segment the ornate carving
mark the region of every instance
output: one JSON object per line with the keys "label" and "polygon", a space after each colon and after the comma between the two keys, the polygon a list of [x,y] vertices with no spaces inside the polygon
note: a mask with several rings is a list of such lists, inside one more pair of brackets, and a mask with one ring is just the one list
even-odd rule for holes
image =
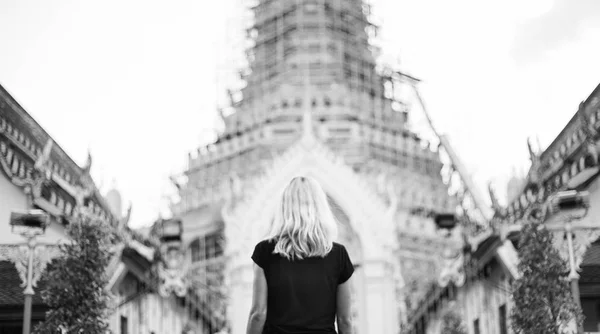
{"label": "ornate carving", "polygon": [[181,249],[177,247],[170,247],[165,250],[163,257],[163,261],[159,262],[158,267],[158,272],[160,280],[159,292],[162,296],[166,297],[173,293],[180,297],[182,297],[186,295],[188,289],[187,270],[183,267],[184,263],[184,255]]}
{"label": "ornate carving", "polygon": [[531,138],[528,138],[527,142],[529,154],[530,155],[531,165],[528,177],[528,181],[533,184],[537,185],[542,182],[541,177],[541,164],[540,157],[538,153],[534,151],[533,146],[532,148]]}
{"label": "ornate carving", "polygon": [[52,171],[48,165],[53,144],[53,140],[49,139],[46,144],[42,152],[36,160],[32,169],[28,171],[21,170],[21,172],[10,169],[4,160],[2,160],[2,166],[7,174],[15,185],[22,187],[29,201],[32,202],[41,196],[42,189],[52,177]]}
{"label": "ornate carving", "polygon": [[32,283],[34,287],[41,277],[47,266],[52,260],[60,255],[60,248],[57,246],[45,246],[41,245],[36,247],[34,252],[34,256],[33,269],[34,267]]}
{"label": "ornate carving", "polygon": [[[580,271],[580,266],[583,260],[585,253],[591,244],[600,238],[600,229],[577,229],[572,229],[573,237],[573,247],[575,263],[574,264],[576,269]],[[568,243],[565,235],[566,231],[558,231],[554,233],[554,237],[553,239],[554,245],[559,251],[563,259],[568,262],[569,258]]]}
{"label": "ornate carving", "polygon": [[0,246],[0,260],[7,260],[13,263],[17,271],[22,282],[21,286],[24,287],[26,286],[27,276],[27,270],[29,250],[28,246],[23,244],[24,245],[4,245]]}
{"label": "ornate carving", "polygon": [[[24,244],[19,245],[0,245],[0,260],[7,260],[13,263],[17,271],[22,282],[21,287],[25,287],[27,283],[27,271],[30,248]],[[45,270],[47,266],[52,260],[60,255],[60,250],[58,246],[44,245],[36,245],[34,249],[33,260],[32,286],[36,287],[38,282]]]}
{"label": "ornate carving", "polygon": [[85,175],[89,175],[90,171],[91,171],[92,163],[93,160],[92,159],[91,153],[89,150],[88,153],[87,158],[85,164],[82,168],[82,170]]}
{"label": "ornate carving", "polygon": [[492,182],[488,183],[488,190],[490,198],[492,204],[492,208],[493,208],[495,212],[497,212],[501,211],[502,208],[500,204],[499,203],[497,196],[494,189],[493,188],[491,183]]}
{"label": "ornate carving", "polygon": [[464,257],[462,253],[458,250],[453,250],[447,249],[443,252],[442,261],[442,268],[440,276],[438,280],[438,284],[442,287],[446,286],[451,282],[460,287],[465,283],[466,277],[464,270]]}
{"label": "ornate carving", "polygon": [[[569,223],[569,228],[573,236],[573,247],[575,263],[574,264],[576,269],[579,270],[585,253],[590,245],[592,243],[600,238],[600,229],[581,228],[577,228],[576,221],[583,218],[585,214],[578,216],[571,216],[567,215],[560,218],[563,223]],[[538,200],[527,207],[524,212],[522,220],[526,223],[536,223],[543,224],[550,213],[550,211],[547,203]],[[559,250],[562,258],[569,262],[569,254],[568,243],[566,235],[566,226],[559,229],[553,227],[554,235],[553,242],[555,247]],[[576,225],[570,228],[570,224]]]}
{"label": "ornate carving", "polygon": [[548,205],[539,200],[530,204],[526,207],[521,218],[524,222],[529,223],[543,223],[548,215],[549,211]]}
{"label": "ornate carving", "polygon": [[182,297],[186,295],[188,286],[187,285],[187,280],[180,270],[176,269],[171,269],[160,263],[158,266],[158,271],[161,282],[159,288],[159,293],[164,297],[168,297],[172,293],[176,294],[177,296]]}

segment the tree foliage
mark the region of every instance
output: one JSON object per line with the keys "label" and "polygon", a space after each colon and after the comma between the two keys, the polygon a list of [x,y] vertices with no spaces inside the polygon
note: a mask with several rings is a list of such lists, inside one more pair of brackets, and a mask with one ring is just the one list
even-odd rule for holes
{"label": "tree foliage", "polygon": [[512,327],[516,334],[533,334],[537,333],[544,334],[554,333],[559,334],[570,333],[574,330],[573,323],[581,324],[582,316],[581,310],[576,304],[572,296],[568,279],[568,266],[552,243],[552,233],[539,223],[535,222],[524,226],[521,235],[518,252],[519,260],[518,268],[521,275],[513,284],[513,296],[514,306],[511,313]]}
{"label": "tree foliage", "polygon": [[50,267],[47,273],[47,286],[42,292],[42,297],[49,310],[46,314],[46,320],[35,327],[35,333],[83,333],[87,334],[106,333],[108,329],[109,294],[105,288],[108,282],[106,270],[111,258],[111,247],[115,239],[115,235],[110,226],[103,222],[83,217],[68,225],[67,234],[72,241],[60,246],[61,256],[56,259]]}
{"label": "tree foliage", "polygon": [[457,312],[451,310],[444,314],[442,321],[442,328],[441,333],[448,334],[467,334],[467,331],[464,325],[464,323],[461,317]]}

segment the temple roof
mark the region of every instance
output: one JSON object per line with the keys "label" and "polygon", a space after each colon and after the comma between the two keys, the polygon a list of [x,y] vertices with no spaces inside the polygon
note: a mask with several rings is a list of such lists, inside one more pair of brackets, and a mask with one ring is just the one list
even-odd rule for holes
{"label": "temple roof", "polygon": [[[598,85],[584,102],[580,104],[577,111],[549,146],[542,152],[535,152],[530,148],[530,152],[532,163],[519,192],[506,208],[502,208],[495,213],[495,218],[500,221],[514,223],[519,220],[530,203],[538,201],[543,201],[556,191],[572,188],[570,181],[580,174],[592,155],[590,144],[594,143],[597,151],[600,114],[600,85]],[[585,186],[599,175],[595,174],[581,186]]]}
{"label": "temple roof", "polygon": [[585,254],[581,266],[600,266],[600,240],[598,240],[592,244],[588,249]]}
{"label": "temple roof", "polygon": [[50,179],[42,185],[41,193],[34,204],[55,215],[70,216],[77,205],[76,193],[82,189],[87,190],[86,205],[97,215],[112,222],[118,221],[99,192],[89,173],[91,165],[91,156],[88,156],[87,166],[82,167],[78,166],[33,117],[0,85],[0,168],[10,181],[22,187],[28,182],[32,182],[32,174],[39,168],[50,174]]}
{"label": "temple roof", "polygon": [[[580,284],[592,284],[596,287],[600,286],[600,240],[596,240],[588,249],[585,254],[581,265],[580,280]],[[600,290],[596,289],[593,293],[597,294],[600,293]],[[587,293],[587,290],[582,289],[582,294]]]}
{"label": "temple roof", "polygon": [[[572,134],[573,127],[579,125],[577,111],[557,136],[550,144],[541,154],[541,160],[543,161],[547,160],[554,151],[559,150],[563,139]],[[592,104],[597,104],[600,96],[600,83],[586,99],[582,102],[584,106],[588,106]]]}
{"label": "temple roof", "polygon": [[67,172],[71,173],[73,177],[81,178],[83,173],[82,170],[62,148],[56,142],[44,129],[10,94],[0,83],[0,103],[1,117],[19,131],[31,142],[31,145],[36,145],[38,150],[42,148],[50,138],[55,142],[51,155],[51,160],[59,165]]}

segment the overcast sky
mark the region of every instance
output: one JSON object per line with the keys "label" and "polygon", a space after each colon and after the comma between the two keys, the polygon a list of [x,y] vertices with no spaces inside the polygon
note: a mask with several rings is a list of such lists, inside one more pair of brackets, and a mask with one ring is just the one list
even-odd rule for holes
{"label": "overcast sky", "polygon": [[[82,165],[90,148],[94,161],[92,174],[103,191],[116,184],[126,201],[133,202],[132,224],[137,226],[150,223],[167,207],[164,196],[173,192],[167,177],[184,169],[188,153],[211,138],[212,128],[218,125],[215,109],[228,83],[227,78],[239,61],[241,45],[238,34],[242,0],[88,1],[0,0],[0,82],[76,161]],[[381,44],[387,61],[399,59],[402,69],[422,79],[422,92],[437,128],[449,136],[454,146],[482,189],[489,180],[502,189],[514,166],[524,170],[527,166],[527,136],[539,137],[542,147],[547,146],[575,112],[580,101],[586,98],[600,82],[600,0],[516,0],[494,1],[468,0],[373,0],[377,20],[382,24]]]}

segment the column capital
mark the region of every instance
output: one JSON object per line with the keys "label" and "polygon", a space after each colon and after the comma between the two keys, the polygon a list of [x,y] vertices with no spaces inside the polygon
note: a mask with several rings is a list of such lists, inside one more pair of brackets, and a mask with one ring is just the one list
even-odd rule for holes
{"label": "column capital", "polygon": [[[14,245],[0,245],[0,260],[6,260],[11,262],[14,264],[17,271],[22,282],[21,287],[27,287],[27,276],[28,258],[32,248],[28,247],[27,244],[16,244]],[[38,282],[47,266],[52,260],[60,255],[60,251],[57,246],[43,245],[38,244],[33,247],[33,267],[32,280],[30,289],[26,289],[24,293],[34,295],[33,287],[36,287]]]}
{"label": "column capital", "polygon": [[[600,229],[581,229],[576,227],[576,224],[571,231],[573,235],[573,249],[574,263],[576,270],[580,270],[580,266],[587,250],[592,243],[600,238]],[[554,236],[553,241],[554,246],[558,249],[561,256],[564,260],[569,261],[568,239],[564,237],[565,230],[553,232]]]}

